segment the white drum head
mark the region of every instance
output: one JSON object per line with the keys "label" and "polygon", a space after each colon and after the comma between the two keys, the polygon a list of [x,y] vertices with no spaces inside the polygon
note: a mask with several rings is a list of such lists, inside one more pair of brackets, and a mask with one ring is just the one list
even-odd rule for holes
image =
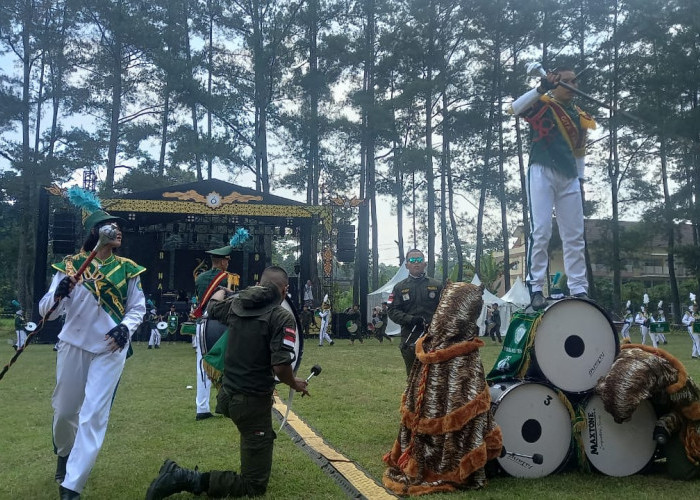
{"label": "white drum head", "polygon": [[500,427],[503,435],[503,446],[507,451],[528,455],[541,454],[543,459],[541,464],[535,464],[531,459],[508,455],[498,458],[499,463],[507,474],[517,477],[530,478],[543,477],[555,472],[566,462],[571,448],[572,426],[569,412],[554,389],[542,384],[518,381],[498,383],[491,387],[492,407],[494,418]]}
{"label": "white drum head", "polygon": [[562,390],[577,393],[585,392],[594,388],[599,378],[608,373],[619,350],[619,346],[616,331],[605,313],[595,305],[585,300],[577,299],[565,299],[555,303],[547,308],[535,332],[534,349],[538,367],[546,379],[553,385]]}
{"label": "white drum head", "polygon": [[34,332],[37,328],[37,324],[33,322],[27,322],[24,326],[24,330],[28,332]]}
{"label": "white drum head", "polygon": [[585,404],[586,426],[583,432],[582,438],[586,455],[593,466],[602,473],[611,476],[621,477],[631,475],[641,471],[652,459],[656,448],[656,443],[653,438],[653,432],[657,417],[651,404],[648,400],[643,400],[633,414],[630,420],[619,424],[614,421],[613,416],[606,411],[602,401],[599,396],[595,395]]}
{"label": "white drum head", "polygon": [[166,330],[168,325],[167,322],[163,321],[157,323],[156,328],[159,330]]}

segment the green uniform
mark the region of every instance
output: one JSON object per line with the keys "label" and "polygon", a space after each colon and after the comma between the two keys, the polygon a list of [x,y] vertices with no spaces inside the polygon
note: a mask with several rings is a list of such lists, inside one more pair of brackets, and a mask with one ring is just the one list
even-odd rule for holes
{"label": "green uniform", "polygon": [[228,324],[229,330],[222,387],[217,397],[217,411],[232,419],[241,434],[240,445],[241,468],[239,473],[228,471],[211,471],[207,493],[211,497],[227,497],[256,496],[265,493],[270,476],[275,435],[272,426],[272,399],[275,383],[273,366],[291,364],[294,360],[294,344],[296,337],[296,323],[293,315],[281,306],[277,290],[256,286],[247,288],[234,297],[221,301],[213,301],[208,308],[209,317]]}
{"label": "green uniform", "polygon": [[391,320],[401,326],[401,336],[402,340],[400,347],[406,366],[407,374],[410,372],[415,356],[414,344],[422,330],[417,326],[414,332],[413,320],[417,317],[424,318],[425,328],[429,324],[438,305],[443,286],[438,280],[424,275],[418,278],[411,276],[396,284],[388,300],[388,315]]}
{"label": "green uniform", "polygon": [[207,289],[216,276],[223,272],[219,269],[213,268],[198,275],[195,280],[195,284],[196,294],[199,300],[202,300]]}

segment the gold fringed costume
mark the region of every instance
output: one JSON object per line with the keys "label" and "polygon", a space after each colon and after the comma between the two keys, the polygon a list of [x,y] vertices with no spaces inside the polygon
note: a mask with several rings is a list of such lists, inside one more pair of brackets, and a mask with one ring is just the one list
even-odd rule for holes
{"label": "gold fringed costume", "polygon": [[383,479],[384,486],[399,495],[418,495],[436,492],[481,488],[486,484],[485,463],[499,455],[502,445],[501,430],[494,422],[490,409],[490,395],[478,349],[485,344],[478,338],[477,319],[481,311],[483,287],[465,283],[449,283],[445,288],[427,334],[416,343],[416,357],[401,404],[401,423],[398,437],[391,451],[383,457],[388,466]]}
{"label": "gold fringed costume", "polygon": [[670,402],[672,411],[661,418],[657,424],[672,432],[678,430],[685,449],[688,460],[696,466],[700,465],[700,390],[693,380],[689,377],[683,364],[667,351],[649,346],[637,344],[624,344],[609,373],[598,382],[595,391],[602,398],[606,410],[619,422],[629,419],[642,400],[665,394]]}

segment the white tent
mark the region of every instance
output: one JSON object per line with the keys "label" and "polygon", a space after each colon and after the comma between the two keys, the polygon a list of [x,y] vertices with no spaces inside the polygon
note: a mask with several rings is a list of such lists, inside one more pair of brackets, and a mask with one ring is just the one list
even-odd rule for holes
{"label": "white tent", "polygon": [[[499,304],[499,309],[501,317],[501,331],[503,335],[507,330],[508,324],[505,320],[506,318],[501,307],[505,302],[486,289],[485,288],[482,295],[483,303],[482,310],[477,320],[477,324],[479,328],[479,335],[482,336],[487,335],[485,324],[487,312],[487,307],[495,303]],[[477,286],[481,284],[479,277],[475,274],[471,283]]]}
{"label": "white tent", "polygon": [[526,285],[522,281],[520,277],[517,277],[516,281],[510,289],[501,299],[520,308],[527,307],[530,303],[530,296]]}
{"label": "white tent", "polygon": [[[368,321],[372,316],[372,311],[375,306],[381,305],[382,302],[386,301],[397,283],[407,278],[409,273],[405,265],[402,265],[394,276],[380,288],[368,294],[368,309],[367,313]],[[389,319],[386,330],[387,335],[400,335],[400,326]]]}

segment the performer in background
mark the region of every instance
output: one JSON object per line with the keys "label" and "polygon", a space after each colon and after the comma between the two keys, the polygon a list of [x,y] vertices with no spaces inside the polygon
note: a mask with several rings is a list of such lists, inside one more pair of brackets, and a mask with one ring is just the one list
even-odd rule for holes
{"label": "performer in background", "polygon": [[113,254],[122,244],[122,232],[117,228],[116,238],[100,248],[79,283],[72,277],[97,244],[99,227],[108,224],[119,225],[123,220],[98,209],[85,220],[84,227],[89,234],[79,254],[66,257],[63,262],[52,265],[56,271],[48,291],[39,304],[40,315],[45,316],[56,300],[60,300],[60,304],[48,320],[52,320],[65,313],[65,322],[60,333],[56,366],[56,386],[52,397],[54,449],[58,456],[55,478],[59,485],[59,493],[62,500],[79,498],[104,440],[111,406],[127,355],[129,341],[147,311],[139,277],[146,269],[132,261]]}
{"label": "performer in background", "polygon": [[627,343],[631,343],[630,332],[631,326],[634,321],[631,309],[631,301],[627,300],[625,315],[623,321],[623,326],[621,332],[622,342]]}
{"label": "performer in background", "polygon": [[552,231],[552,209],[556,211],[557,223],[563,247],[563,257],[568,286],[572,295],[576,297],[587,298],[588,282],[586,278],[583,206],[582,195],[585,170],[585,147],[587,130],[595,128],[596,124],[589,115],[573,104],[574,93],[558,83],[563,82],[577,86],[576,75],[572,69],[561,67],[540,80],[539,86],[529,91],[513,102],[510,110],[511,114],[520,115],[530,124],[530,148],[527,184],[530,213],[530,244],[528,248],[528,283],[531,295],[531,304],[534,310],[544,309],[547,304],[542,291],[547,278],[548,246]]}
{"label": "performer in background", "polygon": [[26,322],[21,309],[16,311],[15,316],[14,322],[16,335],[16,344],[12,347],[16,350],[22,347],[26,341],[27,336],[25,329]]}
{"label": "performer in background", "polygon": [[[651,321],[655,323],[666,323],[665,313],[663,309],[663,301],[659,301],[657,308],[657,314],[655,317],[651,316]],[[664,345],[668,344],[665,334],[661,328],[657,333],[657,338],[658,342],[664,344]]]}
{"label": "performer in background", "polygon": [[303,395],[308,395],[306,380],[294,376],[292,365],[295,359],[294,349],[296,325],[293,315],[281,305],[288,290],[287,272],[273,265],[265,269],[260,279],[260,286],[249,287],[235,296],[227,298],[221,289],[213,295],[208,310],[209,317],[226,323],[233,334],[228,335],[223,382],[216,401],[226,417],[231,418],[240,433],[240,473],[231,470],[202,472],[182,468],[172,460],[166,460],[147,491],[146,500],[159,500],[181,491],[197,494],[205,493],[212,498],[254,496],[263,495],[266,491],[272,468],[274,442],[276,435],[272,427],[272,398],[275,386],[275,377]]}
{"label": "performer in background", "polygon": [[501,320],[499,308],[497,303],[493,303],[492,305],[490,326],[489,335],[495,344],[497,336],[498,343],[502,343],[501,332],[500,333],[501,325]]}
{"label": "performer in background", "polygon": [[[649,332],[650,317],[644,305],[640,307],[640,310],[635,317],[635,323],[639,325],[640,329],[641,337],[641,344],[645,346],[647,335]],[[657,348],[656,342],[656,338],[653,334],[652,339],[653,346]]]}
{"label": "performer in background", "polygon": [[304,287],[303,294],[303,299],[304,303],[309,309],[313,308],[314,304],[313,289],[311,280],[307,280],[307,281]]}
{"label": "performer in background", "polygon": [[196,369],[197,381],[196,404],[196,421],[202,420],[212,417],[210,406],[211,383],[201,366],[203,353],[200,344],[200,337],[201,329],[205,327],[205,314],[198,313],[205,310],[211,297],[219,287],[228,285],[228,275],[227,271],[230,261],[230,255],[233,249],[230,245],[222,247],[206,251],[211,259],[211,269],[198,275],[195,281],[195,287],[198,300],[198,305],[193,314],[197,318],[196,351]]}
{"label": "performer in background", "polygon": [[319,334],[319,346],[323,346],[324,340],[328,342],[330,345],[334,345],[334,342],[330,336],[327,331],[330,319],[331,311],[331,306],[329,301],[328,303],[328,295],[326,295],[323,302],[320,310],[318,314],[321,319],[321,324]]}
{"label": "performer in background", "polygon": [[178,330],[179,324],[179,316],[177,312],[174,304],[171,306],[166,318],[167,326],[167,336],[171,344]]}
{"label": "performer in background", "polygon": [[161,317],[156,314],[156,309],[154,308],[149,311],[149,319],[148,319],[150,330],[150,334],[148,346],[148,349],[159,349],[161,341],[161,335],[157,327],[157,323],[161,321]]}
{"label": "performer in background", "polygon": [[692,343],[692,347],[691,358],[696,359],[700,359],[700,333],[696,333],[694,327],[696,322],[700,321],[700,315],[698,312],[698,306],[695,295],[691,293],[690,295],[691,303],[684,315],[681,322],[686,326]]}
{"label": "performer in background", "polygon": [[388,299],[388,315],[391,320],[401,326],[401,340],[400,349],[405,365],[407,375],[409,375],[415,358],[415,341],[426,331],[439,302],[443,286],[438,280],[426,276],[425,269],[427,265],[424,254],[419,249],[411,249],[406,255],[405,265],[409,272],[409,276],[395,285]]}
{"label": "performer in background", "polygon": [[320,327],[316,322],[314,314],[310,309],[308,305],[304,304],[302,311],[300,314],[300,320],[302,327],[303,331],[303,335],[308,336],[310,335],[310,327],[312,323],[317,327]]}

